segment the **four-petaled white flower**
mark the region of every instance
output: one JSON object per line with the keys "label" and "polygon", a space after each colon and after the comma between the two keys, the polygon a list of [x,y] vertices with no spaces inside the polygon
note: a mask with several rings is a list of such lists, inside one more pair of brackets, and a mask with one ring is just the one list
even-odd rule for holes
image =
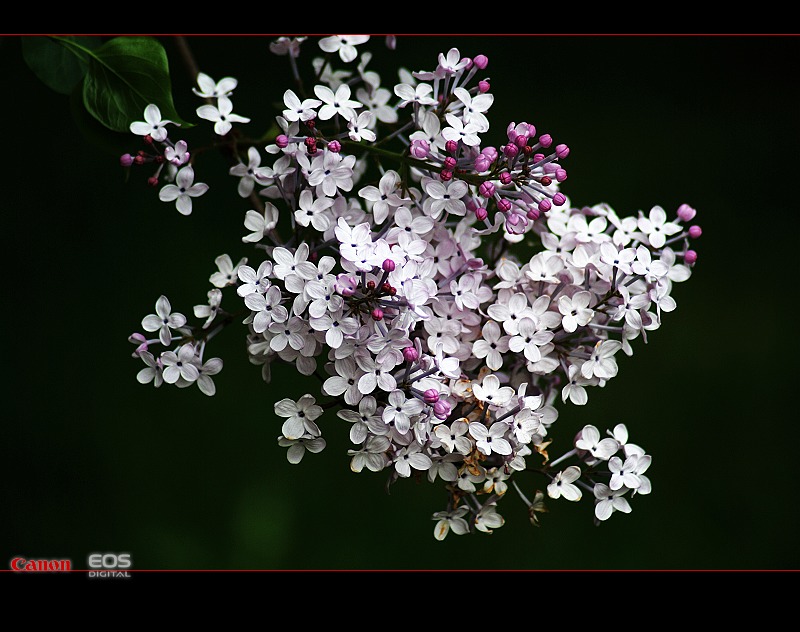
{"label": "four-petaled white flower", "polygon": [[473,147],[480,145],[481,141],[478,133],[482,131],[480,126],[473,122],[465,122],[453,114],[447,113],[445,118],[449,126],[442,129],[441,133],[445,140],[462,141],[466,146]]}
{"label": "four-petaled white flower", "polygon": [[594,425],[586,425],[581,431],[575,443],[576,448],[589,452],[594,458],[602,460],[607,460],[619,450],[620,446],[615,439],[608,437],[602,439],[599,431]]}
{"label": "four-petaled white flower", "polygon": [[555,500],[562,496],[567,500],[575,502],[580,500],[582,496],[580,489],[573,483],[581,477],[581,471],[579,467],[574,465],[568,467],[564,470],[557,473],[547,488],[548,495]]}
{"label": "four-petaled white flower", "polygon": [[594,311],[588,307],[591,301],[592,297],[591,293],[587,291],[579,291],[570,297],[568,296],[560,296],[558,303],[558,307],[559,311],[562,315],[562,325],[565,331],[569,333],[573,332],[580,326],[584,326],[591,322],[594,315]]}
{"label": "four-petaled white flower", "polygon": [[489,405],[501,407],[506,405],[515,395],[515,391],[513,388],[506,386],[501,387],[499,378],[495,375],[491,373],[484,377],[482,383],[473,382],[472,388],[474,396],[479,400]]}
{"label": "four-petaled white flower", "polygon": [[142,136],[149,135],[154,140],[160,142],[166,140],[168,133],[166,124],[181,125],[170,120],[161,118],[161,112],[158,106],[154,104],[149,104],[145,109],[144,114],[145,122],[136,121],[130,124],[130,131],[135,134]]}
{"label": "four-petaled white flower", "polygon": [[323,409],[316,402],[315,398],[309,394],[305,394],[296,401],[288,398],[282,399],[274,404],[274,411],[278,416],[286,418],[281,431],[286,439],[298,439],[307,434],[319,436],[320,430],[314,421],[322,415]]}
{"label": "four-petaled white flower", "polygon": [[615,511],[620,511],[624,513],[630,513],[631,509],[630,505],[624,495],[628,491],[627,487],[616,490],[612,490],[609,486],[602,483],[596,483],[593,489],[593,492],[596,499],[595,510],[595,515],[598,520],[603,521],[607,520]]}
{"label": "four-petaled white flower", "polygon": [[509,429],[508,425],[501,423],[494,423],[488,429],[482,422],[473,422],[469,424],[469,433],[475,439],[477,448],[484,454],[488,456],[494,452],[503,455],[508,455],[512,453],[512,448],[510,443],[504,437]]}
{"label": "four-petaled white flower", "polygon": [[368,41],[370,37],[369,35],[332,35],[334,36],[324,37],[319,40],[319,47],[324,51],[328,53],[337,53],[342,61],[346,63],[352,62],[357,57],[358,53],[355,47]]}
{"label": "four-petaled white flower", "polygon": [[581,373],[583,377],[588,379],[594,376],[603,379],[609,379],[615,376],[618,371],[618,366],[613,355],[622,348],[622,343],[615,340],[603,340],[596,343],[589,359],[581,367]]}
{"label": "four-petaled white flower", "polygon": [[204,98],[210,98],[229,97],[238,84],[238,80],[232,77],[225,77],[216,83],[211,77],[204,73],[200,72],[196,79],[198,88],[193,87],[192,90],[197,96]]}
{"label": "four-petaled white flower", "polygon": [[668,222],[666,213],[663,208],[659,206],[655,206],[651,210],[647,218],[643,216],[638,219],[638,229],[645,234],[650,244],[653,248],[660,249],[666,244],[666,238],[681,231],[680,225],[674,222]]}
{"label": "four-petaled white flower", "polygon": [[177,312],[173,313],[170,302],[165,295],[160,296],[155,305],[155,314],[150,314],[143,319],[141,324],[145,331],[152,332],[158,331],[160,341],[163,345],[167,346],[171,344],[172,338],[171,330],[183,327],[186,323],[186,317],[181,313]]}
{"label": "four-petaled white flower", "polygon": [[159,193],[159,199],[164,202],[170,202],[175,201],[177,210],[184,215],[190,215],[192,211],[192,198],[198,197],[204,194],[209,188],[207,184],[203,183],[194,183],[195,174],[193,169],[189,164],[178,171],[174,184],[168,184],[163,187]]}
{"label": "four-petaled white flower", "polygon": [[387,170],[382,176],[377,187],[370,185],[363,187],[358,192],[359,196],[372,203],[371,212],[376,223],[381,224],[386,220],[391,210],[401,207],[410,200],[401,196],[397,193],[400,180],[399,174],[393,170]]}
{"label": "four-petaled white flower", "polygon": [[370,129],[373,124],[375,118],[373,113],[369,111],[358,113],[357,117],[352,117],[347,124],[349,131],[348,135],[351,140],[358,142],[363,140],[370,142],[375,141],[377,137],[374,131]]}
{"label": "four-petaled white flower", "polygon": [[356,114],[355,109],[363,107],[363,104],[355,100],[350,99],[351,91],[349,85],[345,84],[340,85],[335,92],[326,86],[318,84],[314,88],[314,92],[322,104],[318,112],[319,119],[324,121],[332,118],[337,114],[342,117],[347,121],[356,118]]}
{"label": "four-petaled white flower", "polygon": [[200,374],[198,367],[194,364],[195,354],[195,348],[190,342],[181,346],[175,351],[166,351],[161,354],[161,361],[164,367],[163,372],[163,378],[165,383],[173,384],[182,379],[188,382],[193,382],[197,380]]}

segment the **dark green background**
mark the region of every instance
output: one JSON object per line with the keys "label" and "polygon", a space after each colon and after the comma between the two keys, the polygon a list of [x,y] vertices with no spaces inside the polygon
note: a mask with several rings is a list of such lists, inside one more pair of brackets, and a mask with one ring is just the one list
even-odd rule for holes
{"label": "dark green background", "polygon": [[[217,254],[253,255],[240,241],[247,202],[238,198],[223,159],[207,155],[195,170],[212,188],[187,219],[159,200],[136,171],[127,183],[117,155],[140,148],[136,136],[120,135],[104,146],[81,132],[70,111],[70,99],[50,91],[23,64],[18,37],[0,39],[2,75],[8,88],[2,101],[3,136],[2,173],[5,269],[3,394],[0,565],[13,556],[70,558],[82,568],[91,552],[128,551],[140,569],[800,569],[796,472],[796,333],[800,97],[796,73],[800,58],[800,39],[793,37],[438,37],[401,37],[393,54],[373,39],[385,86],[396,83],[388,68],[434,69],[437,54],[456,45],[464,55],[487,54],[493,94],[490,140],[499,143],[508,121],[529,121],[571,147],[563,190],[575,204],[609,203],[623,215],[660,204],[671,213],[684,201],[695,207],[703,230],[694,277],[673,289],[679,307],[633,356],[620,360],[620,375],[603,389],[592,389],[588,407],[564,406],[551,435],[562,448],[584,423],[607,429],[622,421],[652,456],[652,495],[633,498],[633,512],[594,527],[591,502],[553,502],[539,529],[529,526],[524,505],[512,496],[499,505],[507,525],[493,533],[434,540],[432,513],[445,507],[442,487],[403,479],[386,494],[384,474],[349,472],[347,425],[331,414],[320,423],[329,448],[293,467],[276,441],[282,421],[273,415],[273,401],[305,393],[308,380],[277,366],[275,382],[266,387],[245,354],[244,327],[230,327],[208,350],[226,361],[213,399],[195,389],[141,387],[127,338],[163,292],[186,315],[205,298]],[[201,69],[215,78],[236,75],[235,112],[254,119],[247,131],[256,134],[272,122],[276,100],[290,84],[287,60],[270,55],[267,37],[200,37],[189,40]],[[189,120],[198,104],[172,38],[161,38],[169,54],[178,111]]]}

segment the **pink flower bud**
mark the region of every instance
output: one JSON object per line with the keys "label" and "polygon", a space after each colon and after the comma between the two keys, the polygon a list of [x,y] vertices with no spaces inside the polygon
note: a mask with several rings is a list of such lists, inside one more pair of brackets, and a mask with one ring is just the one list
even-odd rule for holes
{"label": "pink flower bud", "polygon": [[555,151],[558,158],[561,159],[566,158],[569,154],[569,147],[565,144],[560,144],[556,146]]}
{"label": "pink flower bud", "polygon": [[495,187],[493,183],[489,181],[484,181],[479,187],[479,191],[481,195],[487,198],[492,197],[495,191]]}
{"label": "pink flower bud", "polygon": [[492,162],[496,160],[498,156],[498,152],[496,148],[491,146],[482,149],[481,152],[484,155]]}
{"label": "pink flower bud", "polygon": [[149,134],[148,134],[144,136],[144,142],[148,144],[153,144],[154,141],[153,140],[152,136]]}
{"label": "pink flower bud", "polygon": [[539,137],[539,143],[542,147],[546,148],[550,147],[553,141],[552,136],[548,134],[544,134]]}
{"label": "pink flower bud", "polygon": [[550,211],[549,210],[553,207],[548,199],[543,199],[539,202],[538,207],[539,211],[544,212]]}
{"label": "pink flower bud", "polygon": [[512,181],[512,174],[506,171],[502,173],[501,173],[499,177],[500,180],[503,185],[507,185],[511,183]]}
{"label": "pink flower bud", "polygon": [[134,157],[129,154],[125,154],[120,157],[120,165],[123,167],[130,167],[134,162]]}
{"label": "pink flower bud", "polygon": [[434,414],[438,420],[446,420],[449,416],[451,412],[451,408],[449,403],[444,400],[440,399],[434,405]]}
{"label": "pink flower bud", "polygon": [[689,228],[688,232],[690,237],[694,239],[695,239],[699,238],[702,234],[701,226],[697,225],[693,225]]}
{"label": "pink flower bud", "polygon": [[[521,217],[518,213],[507,213],[506,220],[506,226],[515,226],[520,223]],[[511,211],[511,204],[505,199],[501,199],[498,203],[498,207],[501,207],[501,202],[508,202],[508,207],[507,211]]]}
{"label": "pink flower bud", "polygon": [[358,284],[355,277],[349,276],[345,274],[339,274],[336,279],[335,288],[342,296],[348,297],[354,295]]}
{"label": "pink flower bud", "polygon": [[540,184],[543,186],[550,186],[552,183],[552,179],[548,176],[543,176],[540,180]]}
{"label": "pink flower bud", "polygon": [[406,347],[402,350],[402,354],[405,360],[410,363],[415,362],[419,359],[419,354],[416,348],[412,346],[408,346],[410,347]]}
{"label": "pink flower bud", "polygon": [[556,179],[559,182],[564,182],[567,178],[567,174],[566,170],[562,169],[557,169],[555,173]]}
{"label": "pink flower bud", "polygon": [[445,144],[445,149],[448,153],[452,154],[455,154],[458,148],[458,143],[454,140],[450,139],[452,140],[448,140]]}
{"label": "pink flower bud", "polygon": [[522,148],[526,146],[528,141],[528,137],[522,134],[520,134],[515,138],[514,142],[517,147],[521,149]]}
{"label": "pink flower bud", "polygon": [[157,176],[150,176],[147,181],[149,185],[153,187],[157,187],[159,183],[159,180]]}
{"label": "pink flower bud", "polygon": [[483,70],[487,67],[488,63],[488,59],[484,54],[479,54],[473,58],[473,63],[478,69]]}
{"label": "pink flower bud", "polygon": [[410,148],[410,152],[413,157],[420,159],[424,159],[429,155],[429,151],[430,147],[428,142],[422,139],[417,139],[412,142]]}
{"label": "pink flower bud", "polygon": [[566,201],[566,197],[561,193],[559,192],[554,195],[553,200],[553,204],[556,206],[560,206],[564,205]]}
{"label": "pink flower bud", "polygon": [[371,316],[373,320],[378,321],[382,320],[384,316],[384,312],[381,308],[375,307],[371,312]]}
{"label": "pink flower bud", "polygon": [[485,80],[481,80],[478,84],[478,88],[480,93],[488,93],[491,87],[489,82]]}
{"label": "pink flower bud", "polygon": [[140,165],[144,163],[145,161],[145,157],[140,154],[136,156],[135,157],[133,161],[135,164]]}
{"label": "pink flower bud", "polygon": [[444,163],[444,168],[447,170],[451,171],[455,169],[457,163],[455,158],[451,156],[449,156],[445,158]]}
{"label": "pink flower bud", "polygon": [[694,264],[697,260],[698,256],[695,250],[687,250],[684,254],[684,261],[688,264]]}
{"label": "pink flower bud", "polygon": [[687,204],[682,204],[678,209],[677,214],[680,220],[688,222],[692,220],[696,214],[696,210]]}
{"label": "pink flower bud", "polygon": [[527,214],[526,214],[528,218],[534,221],[538,219],[540,217],[540,213],[538,209],[534,208],[530,208],[527,212]]}
{"label": "pink flower bud", "polygon": [[329,151],[333,153],[338,153],[340,152],[342,147],[340,142],[337,140],[333,140],[329,142],[327,146]]}
{"label": "pink flower bud", "polygon": [[[505,198],[501,198],[497,203],[498,209],[502,212],[506,213],[511,210],[512,205],[510,201]],[[516,223],[515,221],[511,223]]]}
{"label": "pink flower bud", "polygon": [[534,153],[533,160],[535,162],[539,162],[545,158],[544,154],[540,153],[536,153],[535,155]]}
{"label": "pink flower bud", "polygon": [[488,217],[488,210],[482,207],[478,207],[475,212],[476,218],[480,221],[485,221]]}
{"label": "pink flower bud", "polygon": [[385,259],[382,264],[382,269],[386,272],[391,272],[395,270],[396,266],[396,265],[394,261],[390,259]]}
{"label": "pink flower bud", "polygon": [[477,172],[484,172],[489,170],[491,162],[485,154],[481,153],[474,159],[474,167]]}
{"label": "pink flower bud", "polygon": [[434,389],[428,389],[423,393],[424,401],[428,404],[434,404],[439,401],[439,392]]}
{"label": "pink flower bud", "polygon": [[[509,143],[503,147],[503,153],[507,158],[512,159],[518,155],[519,149],[516,143]],[[520,136],[516,137],[519,138]]]}
{"label": "pink flower bud", "polygon": [[444,181],[448,181],[452,179],[453,175],[453,172],[445,169],[439,173],[440,180]]}
{"label": "pink flower bud", "polygon": [[289,143],[289,140],[287,136],[283,134],[276,136],[275,142],[276,146],[282,149],[287,147]]}

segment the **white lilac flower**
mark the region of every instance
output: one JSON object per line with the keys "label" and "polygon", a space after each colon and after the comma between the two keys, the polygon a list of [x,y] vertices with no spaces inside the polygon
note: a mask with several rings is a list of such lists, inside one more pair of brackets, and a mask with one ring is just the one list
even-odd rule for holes
{"label": "white lilac flower", "polygon": [[430,457],[421,452],[422,448],[419,444],[415,443],[400,449],[394,458],[395,471],[402,477],[410,477],[412,469],[424,471],[430,468],[432,464]]}
{"label": "white lilac flower", "polygon": [[348,63],[356,59],[358,52],[355,47],[368,41],[370,37],[369,35],[333,35],[319,39],[319,47],[324,51],[328,53],[337,53],[343,62]]}
{"label": "white lilac flower", "polygon": [[647,217],[642,216],[638,220],[638,227],[640,231],[646,235],[649,242],[652,247],[658,249],[662,248],[665,244],[666,238],[679,232],[681,228],[679,224],[672,222],[668,222],[666,213],[663,208],[658,205],[652,208]]}
{"label": "white lilac flower", "polygon": [[279,218],[279,213],[277,208],[270,202],[266,202],[264,206],[264,210],[263,214],[253,210],[248,210],[245,215],[244,226],[252,232],[242,237],[242,241],[246,243],[255,243],[259,242],[263,239],[264,235],[269,233],[277,226]]}
{"label": "white lilac flower", "polygon": [[437,520],[434,530],[434,538],[442,542],[450,532],[458,535],[463,535],[469,532],[469,525],[464,517],[470,509],[465,504],[451,511],[435,512],[432,519]]}
{"label": "white lilac flower", "polygon": [[382,176],[377,187],[371,185],[361,188],[358,192],[359,196],[371,203],[371,212],[376,223],[381,224],[386,220],[392,210],[402,206],[411,200],[400,196],[397,192],[400,181],[400,176],[395,170],[387,170]]}
{"label": "white lilac flower", "polygon": [[339,189],[346,192],[352,190],[354,179],[353,169],[356,159],[355,155],[350,155],[343,157],[339,154],[326,150],[314,158],[311,163],[311,172],[308,178],[309,184],[316,187],[316,194],[320,197],[325,196],[332,197],[336,195]]}
{"label": "white lilac flower", "polygon": [[474,519],[475,528],[486,533],[492,533],[493,529],[500,528],[505,522],[503,517],[497,513],[496,503],[492,502],[483,506]]}
{"label": "white lilac flower", "polygon": [[514,388],[506,386],[500,386],[500,379],[495,375],[491,373],[485,376],[481,383],[473,382],[472,389],[475,397],[486,404],[501,407],[506,405],[515,394]]}
{"label": "white lilac flower", "polygon": [[163,187],[159,193],[159,199],[164,202],[170,202],[175,201],[177,210],[184,215],[190,215],[192,211],[192,198],[198,197],[204,194],[209,188],[207,184],[203,183],[194,183],[195,174],[193,169],[189,164],[178,171],[174,184],[168,184]]}
{"label": "white lilac flower", "polygon": [[251,146],[248,150],[248,165],[240,162],[229,169],[229,174],[240,178],[237,190],[239,195],[244,198],[248,196],[253,192],[256,182],[262,181],[271,176],[271,169],[264,167],[260,167],[261,159],[260,155],[257,149]]}
{"label": "white lilac flower", "polygon": [[244,296],[245,305],[254,312],[253,327],[256,333],[263,333],[268,327],[271,322],[276,322],[280,323],[285,322],[288,317],[287,309],[281,304],[282,296],[280,288],[274,285],[269,287],[265,293],[253,292]]}
{"label": "white lilac flower", "polygon": [[380,415],[376,414],[377,406],[377,401],[373,396],[367,395],[361,399],[358,405],[358,411],[345,408],[337,412],[338,417],[352,424],[349,435],[351,442],[357,445],[362,443],[367,440],[368,436],[386,434],[387,429]]}
{"label": "white lilac flower", "polygon": [[517,326],[517,335],[511,336],[508,342],[509,349],[516,353],[522,352],[525,358],[531,362],[538,362],[542,357],[540,348],[551,341],[554,335],[553,331],[543,330],[539,330],[536,321],[526,316],[519,319]]}
{"label": "white lilac flower", "polygon": [[479,132],[489,131],[489,123],[484,113],[490,108],[494,100],[494,96],[485,92],[472,97],[464,87],[454,88],[453,93],[463,104],[464,108],[461,115],[464,122],[476,124]]}
{"label": "white lilac flower", "polygon": [[198,368],[194,363],[195,353],[194,345],[187,343],[177,348],[177,351],[166,351],[162,353],[160,359],[163,366],[163,378],[165,383],[174,384],[181,378],[188,382],[193,382],[197,380],[200,374]]}
{"label": "white lilac flower", "polygon": [[298,203],[298,207],[294,214],[298,224],[305,227],[311,225],[316,231],[323,232],[332,225],[333,221],[332,214],[328,211],[334,205],[334,200],[327,197],[318,197],[315,199],[313,192],[308,189],[304,189],[300,195]]}
{"label": "white lilac flower", "polygon": [[269,342],[269,346],[273,351],[280,352],[288,346],[297,351],[302,350],[306,343],[306,339],[302,334],[306,327],[305,321],[295,316],[289,317],[285,322],[272,322],[268,327],[268,331],[273,335]]}
{"label": "white lilac flower", "polygon": [[571,296],[560,296],[558,303],[558,307],[559,311],[562,315],[561,323],[565,331],[569,333],[573,332],[580,326],[585,326],[593,319],[594,311],[588,307],[592,299],[592,294],[587,291],[580,291]]}
{"label": "white lilac flower", "polygon": [[575,447],[588,452],[595,458],[601,460],[607,460],[619,450],[620,446],[616,440],[610,437],[602,438],[598,429],[592,425],[586,425],[579,434],[575,442]]}
{"label": "white lilac flower", "polygon": [[421,106],[435,105],[436,101],[431,95],[433,91],[433,86],[426,83],[419,83],[415,86],[404,83],[394,85],[394,92],[401,100],[398,107],[402,108],[411,103]]}
{"label": "white lilac flower", "polygon": [[275,415],[286,418],[281,431],[285,439],[298,439],[306,434],[310,434],[314,436],[320,436],[318,425],[313,422],[322,415],[323,409],[316,402],[315,398],[309,394],[305,394],[296,401],[286,398],[280,400],[274,404]]}
{"label": "white lilac flower", "polygon": [[143,351],[138,355],[147,366],[138,372],[136,378],[140,384],[147,384],[151,382],[157,388],[163,384],[163,364],[158,360],[148,351]]}
{"label": "white lilac flower", "polygon": [[211,77],[204,73],[200,72],[197,76],[197,88],[193,87],[192,90],[197,96],[208,99],[223,97],[229,97],[238,84],[238,80],[232,77],[224,77],[219,82],[215,82]]}
{"label": "white lilac flower", "polygon": [[618,367],[614,355],[620,350],[622,346],[621,342],[614,340],[603,340],[597,342],[588,360],[581,366],[581,373],[584,378],[588,379],[594,376],[603,379],[609,379],[617,375]]}
{"label": "white lilac flower", "polygon": [[434,433],[439,440],[449,453],[455,452],[466,455],[471,452],[473,445],[471,440],[467,435],[469,428],[469,424],[462,420],[455,420],[451,425],[441,424],[435,426]]}
{"label": "white lilac flower", "polygon": [[326,446],[326,441],[321,437],[306,435],[296,439],[291,439],[281,436],[278,439],[279,446],[288,448],[287,453],[287,460],[292,464],[296,464],[300,463],[306,451],[313,453],[320,453]]}
{"label": "white lilac flower", "polygon": [[327,379],[323,384],[323,391],[327,394],[333,396],[344,395],[344,399],[346,403],[352,406],[358,404],[363,395],[359,390],[358,385],[359,378],[364,374],[352,357],[347,357],[340,360],[337,359],[334,363],[335,374]]}
{"label": "white lilac flower", "polygon": [[441,131],[443,138],[447,141],[452,140],[457,142],[460,141],[471,148],[480,145],[481,140],[477,133],[482,131],[479,125],[472,122],[465,122],[453,114],[449,113],[444,116],[449,126],[444,128]]}
{"label": "white lilac flower", "polygon": [[581,471],[579,467],[574,465],[568,467],[564,470],[557,473],[547,488],[547,493],[551,498],[556,499],[562,497],[567,500],[575,502],[580,500],[582,496],[580,489],[573,483],[581,477]]}
{"label": "white lilac flower", "polygon": [[218,374],[223,369],[223,361],[219,358],[211,358],[198,367],[199,375],[196,382],[200,391],[208,396],[213,396],[216,392],[216,386],[211,376]]}
{"label": "white lilac flower", "polygon": [[287,107],[283,111],[283,116],[288,122],[307,121],[316,117],[317,115],[315,108],[319,107],[323,103],[319,100],[310,98],[305,99],[301,102],[299,97],[290,89],[285,91],[284,96],[284,103]]}
{"label": "white lilac flower", "polygon": [[141,324],[145,331],[152,332],[159,331],[159,338],[161,343],[166,346],[170,345],[172,340],[172,329],[177,329],[186,325],[186,317],[181,313],[172,311],[171,302],[163,295],[156,301],[155,308],[155,314],[150,314],[143,319]]}
{"label": "white lilac flower", "polygon": [[185,140],[180,140],[173,146],[168,146],[164,148],[164,156],[167,161],[176,167],[180,167],[188,162],[191,156],[188,150],[188,146]]}
{"label": "white lilac flower", "polygon": [[568,380],[562,389],[561,393],[562,401],[566,403],[568,400],[574,404],[579,405],[585,405],[588,401],[588,394],[584,387],[597,384],[597,377],[586,378],[581,374],[579,366],[570,363],[568,370]]}
{"label": "white lilac flower", "polygon": [[351,471],[358,473],[362,471],[364,467],[373,472],[377,472],[383,469],[388,465],[389,461],[387,454],[392,445],[390,439],[386,436],[382,436],[370,435],[366,440],[363,447],[359,450],[348,450],[347,454],[352,457],[350,467]]}
{"label": "white lilac flower", "polygon": [[153,104],[149,104],[145,109],[144,114],[145,121],[142,122],[138,121],[130,124],[130,131],[135,134],[143,136],[149,135],[153,140],[161,142],[167,139],[168,133],[166,128],[166,124],[181,125],[170,120],[161,118],[161,112],[157,105]]}
{"label": "white lilac flower", "polygon": [[222,292],[218,288],[214,288],[208,292],[208,305],[195,305],[193,311],[196,318],[205,318],[206,322],[202,326],[203,329],[207,328],[213,321],[218,314],[222,296]]}
{"label": "white lilac flower", "polygon": [[595,515],[598,520],[603,521],[607,520],[615,511],[620,511],[624,513],[630,513],[631,509],[630,505],[624,495],[629,490],[626,488],[616,490],[612,490],[606,485],[602,483],[596,483],[593,490],[596,501],[595,508]]}
{"label": "white lilac flower", "polygon": [[383,414],[383,419],[385,423],[392,424],[397,431],[404,435],[410,429],[411,421],[411,417],[419,414],[424,410],[424,405],[422,401],[415,398],[407,399],[402,390],[392,390],[388,396],[388,403],[385,408]]}
{"label": "white lilac flower", "polygon": [[247,258],[243,258],[234,266],[232,260],[228,254],[219,255],[215,260],[218,270],[211,274],[208,281],[217,288],[223,288],[229,285],[235,285],[237,281],[239,267],[247,263]]}
{"label": "white lilac flower", "polygon": [[237,266],[237,277],[241,283],[237,289],[237,294],[241,297],[245,297],[249,294],[254,293],[264,294],[272,284],[268,277],[272,274],[273,266],[273,262],[266,258],[259,266],[257,270],[243,263]]}
{"label": "white lilac flower", "polygon": [[489,320],[483,327],[482,332],[482,338],[474,342],[472,351],[476,358],[486,359],[486,364],[491,370],[496,371],[502,367],[503,363],[503,354],[509,350],[509,344],[510,336],[506,335],[502,335],[499,325],[493,320]]}
{"label": "white lilac flower", "polygon": [[346,122],[357,117],[355,110],[364,106],[359,102],[350,98],[351,92],[349,85],[345,84],[340,85],[335,92],[326,86],[317,84],[314,88],[314,92],[322,104],[318,112],[318,118],[323,121],[328,120],[337,115],[341,116]]}
{"label": "white lilac flower", "polygon": [[504,438],[509,428],[505,423],[494,423],[491,427],[487,428],[483,423],[478,422],[474,422],[469,425],[469,433],[475,439],[477,448],[484,454],[488,456],[494,452],[503,455],[507,455],[511,454],[512,450],[511,444]]}
{"label": "white lilac flower", "polygon": [[198,117],[214,123],[214,130],[217,135],[223,136],[229,133],[232,128],[233,123],[249,123],[250,119],[233,113],[233,105],[231,100],[227,97],[218,97],[216,106],[208,104],[198,107],[196,112]]}
{"label": "white lilac flower", "polygon": [[608,462],[608,467],[611,474],[611,479],[608,486],[615,491],[624,487],[631,489],[635,489],[641,486],[641,480],[636,472],[639,457],[635,456],[629,456],[624,461],[616,456],[612,456]]}
{"label": "white lilac flower", "polygon": [[360,113],[356,116],[351,117],[347,125],[349,130],[348,137],[353,141],[358,142],[363,141],[372,142],[376,140],[376,134],[371,128],[374,122],[374,114],[368,110]]}

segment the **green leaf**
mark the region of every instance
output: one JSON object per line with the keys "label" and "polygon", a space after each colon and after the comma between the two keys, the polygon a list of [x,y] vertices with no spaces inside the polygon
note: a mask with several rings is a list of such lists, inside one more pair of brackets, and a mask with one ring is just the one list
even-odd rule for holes
{"label": "green leaf", "polygon": [[29,67],[43,83],[56,92],[67,95],[71,93],[84,77],[88,68],[89,51],[102,43],[98,37],[62,37],[56,38],[45,36],[22,36],[21,40],[23,57]]}
{"label": "green leaf", "polygon": [[128,132],[131,122],[143,120],[145,107],[152,103],[159,107],[162,118],[178,123],[185,127],[193,126],[180,118],[175,109],[173,101],[167,56],[163,47],[156,39],[149,37],[116,37],[91,53],[83,88],[83,98],[85,107],[97,120],[110,129],[121,132]]}

